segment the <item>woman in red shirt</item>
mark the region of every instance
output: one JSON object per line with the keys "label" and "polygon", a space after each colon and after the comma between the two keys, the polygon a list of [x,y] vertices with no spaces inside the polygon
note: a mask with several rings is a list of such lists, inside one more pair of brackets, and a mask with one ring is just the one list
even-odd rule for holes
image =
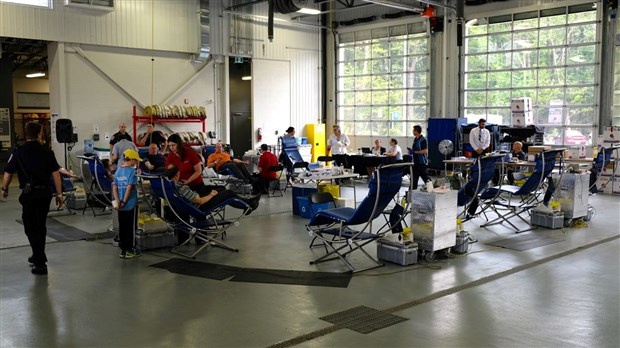
{"label": "woman in red shirt", "polygon": [[168,141],[168,148],[171,150],[166,159],[166,169],[170,164],[174,164],[179,169],[181,182],[187,185],[201,196],[208,195],[210,190],[204,185],[202,177],[202,163],[197,153],[190,148],[184,146],[183,142],[180,136],[176,133],[169,136]]}

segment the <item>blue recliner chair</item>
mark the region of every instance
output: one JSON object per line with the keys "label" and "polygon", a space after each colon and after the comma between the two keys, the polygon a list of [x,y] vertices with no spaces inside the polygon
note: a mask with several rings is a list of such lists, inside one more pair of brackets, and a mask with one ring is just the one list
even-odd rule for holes
{"label": "blue recliner chair", "polygon": [[[311,236],[322,242],[326,250],[326,254],[310,262],[311,265],[326,261],[337,259],[342,260],[353,272],[357,272],[381,266],[380,262],[363,249],[365,245],[380,238],[387,232],[392,230],[392,226],[388,224],[375,233],[371,232],[371,224],[374,219],[379,217],[401,188],[403,167],[412,165],[410,162],[379,167],[370,181],[368,194],[357,208],[346,207],[324,210],[317,212],[306,226]],[[363,268],[356,268],[346,257],[347,255],[358,250],[363,253],[373,264]],[[351,226],[362,226],[355,229]]]}
{"label": "blue recliner chair", "polygon": [[282,137],[281,140],[284,156],[281,157],[284,165],[287,170],[287,179],[289,182],[294,178],[295,169],[308,169],[308,162],[305,162],[302,157],[298,150],[296,139],[293,137]]}
{"label": "blue recliner chair", "polygon": [[457,206],[464,206],[464,209],[460,216],[467,218],[474,216],[478,207],[478,195],[488,187],[488,184],[495,174],[496,163],[504,157],[504,155],[491,155],[484,157],[478,157],[470,168],[470,180],[458,191]]}
{"label": "blue recliner chair", "polygon": [[[190,236],[182,243],[171,250],[173,253],[190,258],[195,258],[196,255],[206,248],[211,245],[237,252],[238,249],[223,242],[222,240],[227,230],[236,225],[241,218],[246,215],[251,208],[246,202],[239,198],[233,197],[226,199],[219,204],[213,207],[208,211],[204,211],[182,197],[178,194],[173,182],[162,176],[156,176],[151,175],[142,177],[150,180],[152,193],[157,197],[165,200],[176,218],[176,221],[168,221],[175,225],[175,230],[185,232]],[[227,205],[242,210],[242,214],[235,218],[223,219],[223,211]],[[203,242],[201,246],[194,250],[189,252],[182,252],[191,241],[195,240]]]}

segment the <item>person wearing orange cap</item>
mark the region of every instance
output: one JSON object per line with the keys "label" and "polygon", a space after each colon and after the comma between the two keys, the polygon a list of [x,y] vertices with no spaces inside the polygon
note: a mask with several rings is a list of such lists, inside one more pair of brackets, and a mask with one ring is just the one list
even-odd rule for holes
{"label": "person wearing orange cap", "polygon": [[134,250],[135,233],[137,221],[137,208],[138,200],[136,187],[137,183],[136,168],[137,164],[142,161],[137,151],[132,149],[128,149],[123,152],[124,160],[122,166],[116,170],[112,188],[114,199],[114,209],[118,211],[119,235],[120,258],[129,259],[140,255]]}

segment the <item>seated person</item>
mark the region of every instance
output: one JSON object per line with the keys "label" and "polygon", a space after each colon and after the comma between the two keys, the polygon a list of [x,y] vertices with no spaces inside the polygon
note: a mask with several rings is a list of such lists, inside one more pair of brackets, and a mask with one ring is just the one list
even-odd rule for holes
{"label": "seated person", "polygon": [[160,148],[166,149],[166,138],[162,132],[154,130],[154,122],[147,123],[147,132],[143,133],[138,139],[138,144],[141,146],[150,146],[150,144],[155,143]]}
{"label": "seated person", "polygon": [[170,165],[164,170],[163,175],[173,182],[177,191],[180,196],[196,205],[203,211],[207,212],[220,203],[230,198],[238,198],[243,200],[249,205],[251,209],[248,214],[253,211],[258,207],[260,196],[254,196],[251,198],[240,198],[237,194],[230,190],[225,190],[218,192],[217,190],[213,190],[208,194],[204,196],[199,195],[188,186],[180,182],[180,173],[178,168],[174,165]]}
{"label": "seated person", "polygon": [[395,138],[391,138],[393,139],[390,139],[390,146],[387,150],[386,154],[388,157],[392,157],[398,162],[402,162],[403,158],[403,155],[402,150],[398,144],[398,142]]}
{"label": "seated person", "polygon": [[106,177],[111,181],[115,180],[114,179],[114,174],[113,176],[114,170],[114,168],[110,159],[102,159],[101,162],[106,173]]}
{"label": "seated person", "polygon": [[375,144],[373,148],[371,148],[371,154],[374,155],[384,155],[386,152],[386,148],[381,146],[381,142],[378,138],[374,141],[374,145]]}
{"label": "seated person", "polygon": [[234,176],[242,180],[247,184],[253,182],[251,173],[250,173],[245,165],[250,163],[248,161],[244,161],[231,157],[230,154],[223,152],[223,148],[221,143],[217,143],[215,146],[215,152],[210,155],[207,160],[207,167],[212,168],[218,173],[224,169],[228,169],[233,172]]}
{"label": "seated person", "polygon": [[259,193],[268,193],[269,187],[270,182],[277,179],[276,172],[270,171],[269,168],[279,165],[278,159],[273,153],[269,151],[269,148],[267,144],[262,144],[260,148],[262,153],[259,159],[258,165],[259,175],[259,180],[256,184],[254,190]]}
{"label": "seated person", "polygon": [[144,168],[143,169],[149,172],[157,173],[162,172],[165,168],[166,159],[159,151],[159,146],[155,143],[151,143],[149,146],[149,151],[146,157],[145,155],[145,160],[142,164]]}
{"label": "seated person", "polygon": [[[527,156],[522,150],[523,144],[518,141],[513,143],[511,154],[513,160],[524,161],[526,160]],[[514,185],[514,180],[515,182],[514,176],[515,172],[522,170],[519,168],[513,167],[509,167],[506,171],[508,181],[510,185]],[[494,185],[498,185],[500,178],[500,169],[495,169],[495,174],[492,180]]]}

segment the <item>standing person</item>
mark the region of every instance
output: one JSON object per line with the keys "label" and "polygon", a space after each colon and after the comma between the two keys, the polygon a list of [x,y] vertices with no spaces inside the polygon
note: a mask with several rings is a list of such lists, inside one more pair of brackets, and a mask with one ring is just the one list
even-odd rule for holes
{"label": "standing person", "polygon": [[426,138],[422,135],[422,127],[416,124],[413,128],[414,142],[412,146],[412,150],[413,160],[414,164],[412,169],[413,173],[412,182],[412,187],[414,190],[417,189],[419,179],[421,176],[424,183],[431,181],[427,173],[428,157],[428,142]]}
{"label": "standing person", "polygon": [[111,152],[112,150],[114,145],[121,140],[124,139],[128,140],[130,142],[132,141],[132,137],[126,132],[126,128],[127,128],[125,123],[121,122],[118,127],[119,127],[119,131],[113,134],[111,138],[109,143],[110,149]]}
{"label": "standing person", "polygon": [[138,144],[141,146],[150,146],[151,143],[157,144],[158,147],[163,149],[162,152],[165,152],[166,146],[166,138],[162,132],[153,130],[155,126],[154,122],[147,123],[147,131],[141,135],[138,139]]}
{"label": "standing person", "polygon": [[255,193],[269,193],[269,183],[277,178],[276,172],[268,170],[273,166],[279,165],[278,159],[274,154],[270,152],[267,144],[263,144],[260,147],[262,153],[259,159],[258,165],[259,175],[259,180],[255,188]]}
{"label": "standing person", "polygon": [[399,147],[398,142],[395,138],[391,138],[389,142],[390,146],[385,154],[389,157],[394,157],[394,159],[398,162],[402,162],[403,158],[402,150],[400,146]]}
{"label": "standing person", "polygon": [[[283,134],[282,138],[295,138],[295,128],[291,126],[289,126],[286,130],[284,136]],[[284,145],[282,139],[278,139],[280,140],[280,145],[281,149],[280,153],[279,158],[278,158],[280,162],[285,163],[285,160],[286,156],[284,152]]]}
{"label": "standing person", "polygon": [[122,167],[124,159],[123,154],[127,149],[131,149],[138,152],[138,149],[134,143],[126,139],[122,139],[116,143],[113,147],[111,153],[111,159],[113,164],[116,164],[117,168]]}
{"label": "standing person", "polygon": [[3,178],[2,189],[2,194],[4,198],[8,197],[9,188],[13,175],[17,172],[19,183],[19,187],[23,190],[18,200],[22,206],[22,219],[25,233],[28,238],[32,251],[32,255],[27,261],[33,265],[31,269],[32,274],[44,275],[48,273],[46,263],[48,261],[45,252],[45,244],[47,231],[46,222],[51,200],[50,189],[50,176],[52,179],[56,194],[56,204],[59,209],[63,203],[60,169],[53,152],[40,143],[43,135],[41,126],[36,123],[28,123],[25,128],[25,134],[26,142],[21,146],[15,149],[9,158]]}
{"label": "standing person", "polygon": [[343,134],[339,125],[333,125],[333,134],[329,137],[327,145],[327,153],[331,153],[335,163],[337,166],[344,165],[345,160],[345,156],[347,152],[347,148],[351,143],[347,135]]}
{"label": "standing person", "polygon": [[169,165],[173,164],[179,169],[180,175],[180,181],[202,196],[209,194],[210,190],[205,185],[202,178],[202,163],[197,153],[192,149],[185,146],[180,136],[176,133],[169,136],[168,141],[168,146],[170,151],[166,159],[165,165],[166,169]]}
{"label": "standing person", "polygon": [[473,150],[472,157],[476,158],[482,155],[490,150],[490,140],[491,142],[490,132],[485,128],[486,120],[482,117],[478,122],[478,127],[474,128],[470,131],[469,140]]}
{"label": "standing person", "polygon": [[252,183],[252,176],[246,167],[249,163],[249,161],[244,161],[231,157],[230,154],[223,152],[223,147],[221,143],[217,143],[215,146],[215,152],[209,155],[207,162],[207,167],[212,168],[217,172],[219,172],[223,169],[228,169],[233,172],[235,177],[242,180],[247,184]]}
{"label": "standing person", "polygon": [[119,246],[121,250],[119,258],[130,259],[140,255],[134,250],[135,233],[137,222],[137,204],[138,202],[136,184],[137,186],[136,166],[141,160],[136,150],[128,149],[123,154],[124,158],[123,165],[116,170],[114,180],[112,186],[112,190],[115,202],[114,209],[118,211],[119,237]]}

